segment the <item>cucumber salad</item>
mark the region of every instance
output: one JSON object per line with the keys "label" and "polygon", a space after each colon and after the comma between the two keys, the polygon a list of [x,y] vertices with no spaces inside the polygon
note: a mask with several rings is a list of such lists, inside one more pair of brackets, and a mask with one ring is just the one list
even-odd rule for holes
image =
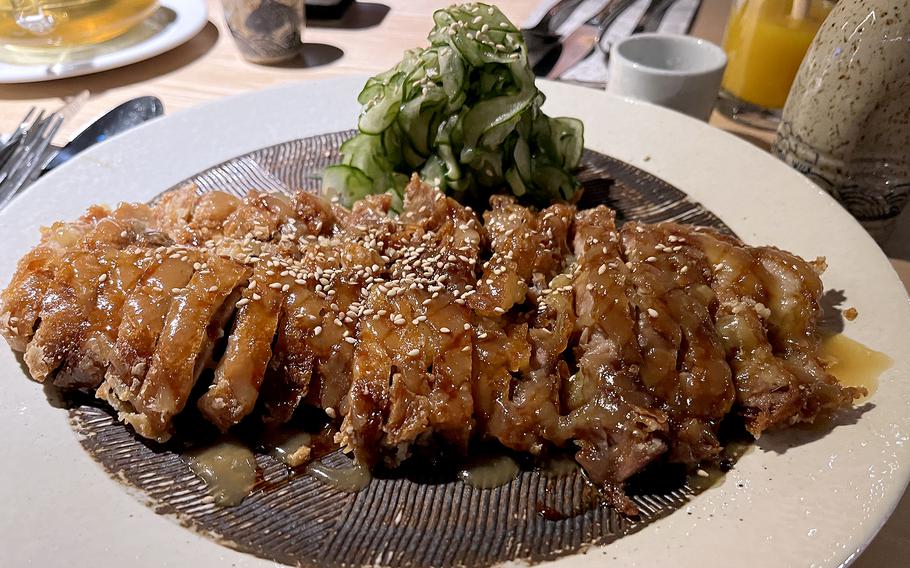
{"label": "cucumber salad", "polygon": [[473,2],[435,11],[429,47],[409,50],[394,68],[369,79],[357,99],[363,106],[358,119],[358,133],[341,146],[342,163],[326,168],[322,183],[327,195],[336,196],[347,206],[368,194],[391,192],[396,210],[400,205],[403,190],[413,172],[460,201],[470,203],[485,203],[489,194],[510,191],[524,202],[543,206],[557,200],[573,200],[578,184],[572,172],[578,167],[583,151],[583,125],[576,119],[547,117],[541,110],[545,97],[536,87],[520,31],[496,7]]}

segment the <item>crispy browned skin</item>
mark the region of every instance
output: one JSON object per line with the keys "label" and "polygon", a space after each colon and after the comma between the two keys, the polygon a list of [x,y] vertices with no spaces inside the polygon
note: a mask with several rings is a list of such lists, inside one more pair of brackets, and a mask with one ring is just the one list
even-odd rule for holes
{"label": "crispy browned skin", "polygon": [[437,445],[464,453],[473,437],[491,438],[514,450],[536,454],[567,447],[610,502],[631,515],[636,508],[623,492],[624,481],[658,458],[694,465],[719,455],[719,422],[731,413],[739,413],[755,437],[768,429],[817,420],[851,404],[864,391],[839,386],[817,357],[821,261],[809,262],[772,247],[751,247],[716,232],[672,224],[616,226],[613,212],[604,207],[580,212],[563,203],[536,212],[505,196],[494,196],[481,221],[475,213],[415,179],[407,186],[403,213],[391,216],[389,195],[370,195],[348,210],[305,192],[292,197],[253,191],[244,199],[187,186],[163,196],[154,206],[122,204],[113,210],[95,206],[77,221],[45,228],[39,245],[23,258],[0,300],[0,333],[24,357],[33,379],[94,391],[142,436],[163,441],[173,434],[175,417],[189,406],[223,431],[251,418],[282,425],[302,407],[322,409],[338,429],[336,442],[366,464],[398,465],[420,445]]}
{"label": "crispy browned skin", "polygon": [[575,222],[574,250],[578,260],[578,269],[572,283],[575,300],[575,331],[578,337],[575,354],[579,370],[564,384],[566,416],[561,419],[560,436],[566,439],[575,439],[579,449],[575,457],[595,481],[604,486],[618,505],[628,512],[634,512],[634,506],[623,497],[621,483],[666,451],[667,417],[646,390],[641,379],[643,354],[638,345],[635,306],[630,298],[635,294],[630,271],[622,261],[613,212],[603,207],[578,213]]}
{"label": "crispy browned skin", "polygon": [[354,451],[360,460],[373,464],[382,456],[393,465],[408,456],[412,444],[435,436],[458,449],[464,450],[472,433],[471,358],[471,312],[465,305],[463,296],[474,283],[473,273],[480,243],[479,220],[454,202],[416,181],[408,187],[402,223],[393,229],[387,227],[374,238],[382,239],[386,266],[382,280],[369,288],[354,357],[354,369],[350,400],[338,440]]}
{"label": "crispy browned skin", "polygon": [[673,226],[661,225],[649,227],[634,222],[623,226],[621,234],[624,255],[630,268],[630,277],[636,291],[631,298],[636,308],[638,344],[642,350],[641,378],[646,388],[663,403],[673,428],[672,457],[687,464],[714,457],[721,449],[715,435],[721,419],[730,411],[734,398],[734,386],[722,343],[715,330],[710,311],[715,299],[709,288],[695,278],[705,273],[709,266],[704,257],[670,239],[673,234]]}
{"label": "crispy browned skin", "polygon": [[[566,374],[564,364],[557,370],[562,352],[566,349],[572,325],[571,297],[566,298],[560,308],[552,309],[556,302],[541,302],[534,320],[529,322],[522,314],[509,313],[514,306],[552,291],[548,287],[550,280],[564,269],[570,245],[568,235],[575,209],[566,205],[554,205],[538,213],[517,204],[513,197],[497,196],[491,200],[491,208],[484,216],[491,257],[484,265],[476,290],[468,294],[467,303],[477,314],[473,376],[476,413],[486,433],[510,448],[538,453],[543,449],[547,431],[553,429],[558,411],[559,372]],[[552,300],[565,295],[564,290],[554,293]]]}
{"label": "crispy browned skin", "polygon": [[182,411],[201,370],[207,363],[215,342],[220,336],[232,310],[235,290],[245,283],[248,272],[242,265],[217,257],[208,257],[205,266],[197,270],[183,288],[176,291],[161,332],[145,378],[137,396],[129,399],[136,413],[123,413],[121,417],[145,437],[165,440],[170,434],[169,430],[171,419]]}

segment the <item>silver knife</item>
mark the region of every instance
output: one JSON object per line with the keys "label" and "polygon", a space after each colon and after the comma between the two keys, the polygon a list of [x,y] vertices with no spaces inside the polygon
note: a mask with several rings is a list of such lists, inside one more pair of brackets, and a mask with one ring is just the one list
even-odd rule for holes
{"label": "silver knife", "polygon": [[652,1],[634,29],[633,34],[645,32],[649,33],[657,31],[663,19],[670,7],[674,4],[675,0],[652,0]]}
{"label": "silver knife", "polygon": [[566,71],[587,57],[593,50],[602,31],[614,21],[628,6],[636,0],[610,0],[602,10],[584,24],[563,39],[561,43],[562,50],[558,59],[551,70],[546,75],[547,79],[557,79]]}

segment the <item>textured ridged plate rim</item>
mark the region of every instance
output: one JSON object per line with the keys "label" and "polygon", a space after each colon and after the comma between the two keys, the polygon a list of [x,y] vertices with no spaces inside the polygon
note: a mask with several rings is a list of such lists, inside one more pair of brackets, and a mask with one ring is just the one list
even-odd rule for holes
{"label": "textured ridged plate rim", "polygon": [[[910,420],[904,408],[910,397],[910,385],[900,379],[910,371],[910,355],[905,352],[910,316],[907,294],[882,253],[860,227],[833,201],[793,171],[748,144],[698,122],[664,110],[565,85],[543,83],[549,113],[573,115],[585,120],[587,146],[643,169],[680,188],[715,213],[748,242],[775,244],[805,256],[827,255],[831,267],[825,279],[827,288],[843,289],[862,315],[846,329],[850,336],[892,356],[896,363],[884,374],[870,409],[854,424],[839,426],[827,435],[779,454],[773,451],[808,435],[799,432],[768,439],[741,461],[722,486],[706,492],[681,511],[609,546],[557,560],[558,565],[575,566],[604,562],[624,566],[651,566],[671,561],[678,566],[724,566],[734,557],[740,566],[807,565],[838,567],[856,557],[891,513],[906,485],[910,455],[906,443]],[[9,459],[0,476],[0,498],[14,514],[0,517],[0,540],[11,564],[53,564],[64,552],[78,565],[129,563],[133,565],[266,566],[271,564],[221,547],[148,510],[101,471],[73,437],[64,410],[49,406],[41,387],[29,383],[9,350],[0,351],[0,371],[5,391],[0,400],[0,422]],[[148,199],[167,187],[228,158],[283,141],[349,128],[357,112],[355,97],[363,76],[283,87],[221,101],[148,124],[94,149],[48,176],[0,214],[0,236],[7,245],[0,253],[0,277],[6,282],[19,256],[35,243],[38,225],[76,216],[90,203]]]}

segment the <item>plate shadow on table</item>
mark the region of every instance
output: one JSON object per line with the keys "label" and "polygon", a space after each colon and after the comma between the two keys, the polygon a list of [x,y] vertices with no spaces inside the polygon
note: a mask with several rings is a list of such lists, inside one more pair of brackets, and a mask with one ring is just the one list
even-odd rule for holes
{"label": "plate shadow on table", "polygon": [[343,50],[335,46],[319,43],[304,43],[301,49],[299,56],[290,60],[268,65],[269,67],[282,68],[296,68],[305,69],[319,67],[330,64],[340,59],[344,54]]}
{"label": "plate shadow on table", "polygon": [[141,83],[176,71],[194,62],[207,54],[218,41],[219,35],[217,27],[209,21],[197,35],[185,43],[169,51],[149,59],[123,67],[112,69],[94,74],[40,82],[0,86],[0,99],[21,100],[67,97],[83,90],[88,90],[94,94],[136,83]]}
{"label": "plate shadow on table", "polygon": [[900,560],[895,558],[895,553],[907,550],[907,526],[910,526],[910,492],[905,492],[891,516],[871,543],[851,567],[854,568],[880,568],[884,566],[900,566]]}
{"label": "plate shadow on table", "polygon": [[346,29],[353,29],[351,30],[371,28],[379,25],[390,11],[390,7],[384,4],[368,2],[354,2],[348,7],[340,18],[336,19],[312,19],[307,21],[307,26],[315,28]]}

